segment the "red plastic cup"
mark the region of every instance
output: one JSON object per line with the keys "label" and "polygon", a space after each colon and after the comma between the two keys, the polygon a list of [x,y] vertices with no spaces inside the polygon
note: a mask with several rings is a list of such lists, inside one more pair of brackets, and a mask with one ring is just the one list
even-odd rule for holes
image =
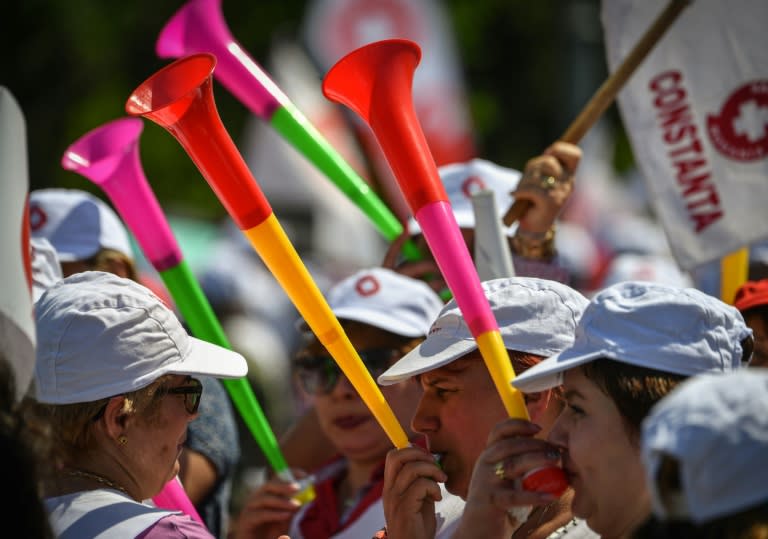
{"label": "red plastic cup", "polygon": [[546,492],[559,496],[563,494],[569,485],[564,471],[560,468],[552,465],[551,467],[537,468],[525,474],[522,478],[522,485],[525,490],[537,492]]}

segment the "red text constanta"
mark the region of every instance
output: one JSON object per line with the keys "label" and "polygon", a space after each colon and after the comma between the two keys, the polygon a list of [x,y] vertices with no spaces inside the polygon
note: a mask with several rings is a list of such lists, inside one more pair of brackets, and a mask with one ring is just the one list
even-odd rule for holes
{"label": "red text constanta", "polygon": [[652,93],[653,103],[664,143],[668,148],[667,154],[688,213],[697,233],[700,233],[710,225],[723,217],[723,212],[716,186],[712,180],[710,170],[692,113],[681,73],[675,70],[671,70],[659,74],[650,81],[649,87]]}

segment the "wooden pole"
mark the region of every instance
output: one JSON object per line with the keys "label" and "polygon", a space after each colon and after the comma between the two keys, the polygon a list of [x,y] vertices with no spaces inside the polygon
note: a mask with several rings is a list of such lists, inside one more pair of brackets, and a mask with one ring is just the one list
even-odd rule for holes
{"label": "wooden pole", "polygon": [[[671,0],[619,66],[603,83],[575,119],[558,140],[577,144],[604,112],[613,102],[621,89],[633,73],[691,0]],[[504,223],[507,227],[521,218],[532,204],[528,201],[517,200],[507,212],[503,218]]]}

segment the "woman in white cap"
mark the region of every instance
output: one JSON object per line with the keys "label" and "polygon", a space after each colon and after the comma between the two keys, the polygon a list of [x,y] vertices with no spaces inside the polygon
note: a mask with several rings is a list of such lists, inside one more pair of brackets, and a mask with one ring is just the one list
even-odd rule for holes
{"label": "woman in white cap", "polygon": [[[650,513],[651,505],[640,456],[640,426],[652,406],[686,378],[703,373],[725,373],[738,368],[749,359],[751,352],[751,332],[736,309],[697,290],[646,282],[623,282],[603,290],[591,300],[579,322],[572,346],[535,366],[515,379],[512,384],[526,393],[540,391],[562,384],[566,406],[547,438],[561,450],[563,468],[574,491],[572,503],[573,514],[584,519],[592,529],[605,539],[626,538]],[[506,469],[515,469],[517,458],[511,456],[503,461]]]}
{"label": "woman in white cap", "polygon": [[699,376],[685,382],[657,404],[643,423],[641,448],[647,483],[651,494],[653,516],[633,534],[633,539],[719,539],[723,538],[758,539],[768,537],[768,469],[765,465],[765,456],[768,451],[768,371],[761,369],[744,369],[721,376]]}
{"label": "woman in white cap", "polygon": [[[60,263],[61,274],[65,277],[84,271],[103,271],[134,280],[148,287],[168,304],[172,302],[165,289],[151,277],[139,274],[127,230],[116,213],[101,199],[85,191],[74,189],[42,189],[31,191],[29,215],[37,264],[33,263],[34,275],[43,278],[35,280],[35,296],[40,295],[39,290],[55,282],[56,276],[47,276],[43,274]],[[180,476],[187,494],[203,520],[215,536],[224,537],[228,525],[229,503],[236,465],[240,456],[235,414],[223,385],[212,377],[200,376],[207,395],[199,414],[198,420],[191,424],[181,462]],[[41,242],[46,241],[56,250],[54,260],[42,260],[45,249]]]}
{"label": "woman in white cap", "polygon": [[[321,429],[334,446],[337,454],[314,472],[316,498],[304,506],[291,499],[298,491],[298,485],[272,480],[254,492],[242,510],[235,534],[237,538],[272,538],[287,531],[292,539],[367,538],[385,525],[381,496],[386,452],[392,447],[391,442],[355,390],[316,338],[309,335],[309,340],[296,355],[294,369],[301,388],[312,399]],[[440,298],[425,283],[382,268],[360,271],[337,284],[328,293],[329,304],[372,376],[376,377],[424,339],[432,321],[442,306]],[[418,398],[420,387],[413,380],[383,389],[383,394],[401,423],[407,425]],[[461,501],[454,499],[441,509],[444,527],[441,537],[447,537],[450,525],[461,510]]]}
{"label": "woman in white cap", "polygon": [[56,452],[52,471],[42,487],[52,526],[58,537],[167,537],[212,538],[205,526],[178,512],[162,510],[142,502],[156,495],[177,474],[188,423],[195,419],[202,396],[202,386],[195,376],[204,375],[222,378],[236,378],[246,375],[247,363],[238,353],[189,337],[173,313],[149,290],[131,280],[102,272],[84,272],[59,281],[48,289],[36,303],[37,357],[35,372],[35,416],[51,426]]}
{"label": "woman in white cap", "polygon": [[64,277],[83,271],[107,271],[122,277],[138,280],[138,275],[128,234],[123,224],[113,210],[99,198],[85,191],[74,189],[51,188],[31,191],[29,206],[30,225],[33,238],[46,238],[56,251]]}

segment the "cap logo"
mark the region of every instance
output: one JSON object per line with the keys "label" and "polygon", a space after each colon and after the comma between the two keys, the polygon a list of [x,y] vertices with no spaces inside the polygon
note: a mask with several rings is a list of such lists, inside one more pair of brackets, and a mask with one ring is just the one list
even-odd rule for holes
{"label": "cap logo", "polygon": [[30,227],[32,231],[37,231],[43,227],[47,222],[47,215],[41,207],[37,205],[30,205],[29,215],[30,221]]}
{"label": "cap logo", "polygon": [[373,275],[367,275],[362,277],[357,281],[355,285],[355,289],[360,296],[365,297],[370,296],[376,293],[380,290],[380,283]]}
{"label": "cap logo", "polygon": [[466,198],[471,198],[472,194],[476,192],[481,190],[486,189],[486,185],[484,181],[478,176],[473,175],[464,180],[462,184],[461,189]]}

